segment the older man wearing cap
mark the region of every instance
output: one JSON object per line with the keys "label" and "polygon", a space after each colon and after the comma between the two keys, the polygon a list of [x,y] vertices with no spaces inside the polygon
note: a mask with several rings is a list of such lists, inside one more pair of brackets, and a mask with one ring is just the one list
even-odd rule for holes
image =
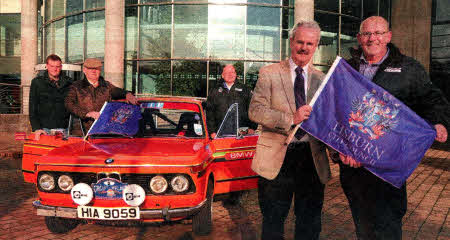
{"label": "older man wearing cap", "polygon": [[65,100],[65,105],[68,110],[81,118],[85,129],[88,130],[91,126],[94,120],[100,116],[99,112],[105,102],[114,99],[126,99],[128,103],[135,104],[138,102],[135,96],[129,92],[115,86],[100,76],[101,72],[102,63],[99,59],[89,58],[85,60],[83,65],[84,79],[73,83]]}

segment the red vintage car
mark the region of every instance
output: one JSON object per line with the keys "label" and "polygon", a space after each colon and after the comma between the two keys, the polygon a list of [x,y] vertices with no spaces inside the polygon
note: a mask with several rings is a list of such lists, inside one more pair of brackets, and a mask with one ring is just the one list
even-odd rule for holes
{"label": "red vintage car", "polygon": [[210,233],[212,226],[212,202],[215,195],[257,188],[257,175],[249,168],[254,154],[258,135],[245,135],[238,125],[238,116],[237,105],[231,105],[215,139],[210,139],[207,130],[205,112],[201,101],[196,99],[170,97],[160,98],[140,98],[140,110],[142,117],[139,123],[139,131],[131,137],[114,134],[98,134],[86,136],[80,120],[71,117],[68,129],[62,131],[54,130],[48,135],[43,135],[35,142],[33,134],[29,135],[24,143],[22,167],[25,181],[36,184],[39,197],[33,204],[39,215],[45,216],[45,221],[49,230],[56,233],[68,232],[77,226],[80,222],[117,220],[124,221],[171,221],[186,218],[192,218],[192,226],[194,233],[201,235]]}

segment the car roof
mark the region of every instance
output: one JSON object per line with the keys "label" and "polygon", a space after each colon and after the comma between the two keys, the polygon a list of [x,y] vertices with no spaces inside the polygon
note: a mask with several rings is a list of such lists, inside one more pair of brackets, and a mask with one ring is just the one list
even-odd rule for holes
{"label": "car roof", "polygon": [[169,96],[140,96],[138,95],[137,97],[139,101],[163,101],[172,102],[170,101],[177,102],[184,102],[188,103],[201,104],[204,99],[200,98],[191,97],[187,97]]}

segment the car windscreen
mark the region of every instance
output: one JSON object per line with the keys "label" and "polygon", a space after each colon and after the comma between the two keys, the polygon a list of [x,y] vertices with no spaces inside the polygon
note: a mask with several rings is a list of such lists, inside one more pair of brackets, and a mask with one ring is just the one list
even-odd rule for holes
{"label": "car windscreen", "polygon": [[139,130],[137,135],[140,137],[153,137],[157,136],[172,137],[185,137],[189,138],[194,137],[204,137],[204,128],[199,107],[198,104],[182,102],[144,102],[140,104],[142,117],[139,124]]}

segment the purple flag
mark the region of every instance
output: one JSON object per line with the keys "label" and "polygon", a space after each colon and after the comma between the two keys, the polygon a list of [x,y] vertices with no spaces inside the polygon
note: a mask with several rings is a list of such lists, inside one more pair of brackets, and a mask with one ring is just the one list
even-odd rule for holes
{"label": "purple flag", "polygon": [[136,134],[139,129],[139,121],[142,117],[139,105],[132,105],[122,102],[106,102],[102,108],[100,112],[100,116],[94,123],[87,134],[87,135],[98,134],[119,134],[127,136],[132,136]]}
{"label": "purple flag", "polygon": [[363,164],[363,166],[374,174],[398,188],[402,186],[420,162],[424,155],[435,139],[436,133],[434,127],[420,117],[405,105],[382,88],[372,82],[355,70],[343,59],[337,57],[319,89],[316,93],[311,102],[313,109],[309,119],[299,126],[306,131],[342,154],[352,157]]}

